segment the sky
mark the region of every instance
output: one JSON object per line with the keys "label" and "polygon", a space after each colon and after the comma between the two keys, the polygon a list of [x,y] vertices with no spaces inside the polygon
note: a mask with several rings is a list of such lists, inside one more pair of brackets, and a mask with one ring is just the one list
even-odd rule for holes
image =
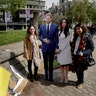
{"label": "sky", "polygon": [[47,2],[46,3],[47,8],[50,8],[52,5],[52,3],[55,3],[56,6],[58,2],[59,4],[59,0],[42,0]]}

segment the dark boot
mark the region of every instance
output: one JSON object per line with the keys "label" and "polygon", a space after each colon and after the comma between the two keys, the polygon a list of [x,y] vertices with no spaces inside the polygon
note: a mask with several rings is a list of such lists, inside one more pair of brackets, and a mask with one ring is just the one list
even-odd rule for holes
{"label": "dark boot", "polygon": [[34,68],[34,78],[37,82],[39,78],[37,75],[38,73],[38,67],[36,65]]}
{"label": "dark boot", "polygon": [[34,80],[33,75],[30,75],[29,78],[32,83]]}

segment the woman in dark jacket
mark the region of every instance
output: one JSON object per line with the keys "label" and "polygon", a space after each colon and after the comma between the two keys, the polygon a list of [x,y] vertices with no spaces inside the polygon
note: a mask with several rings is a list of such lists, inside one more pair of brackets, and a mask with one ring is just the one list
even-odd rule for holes
{"label": "woman in dark jacket", "polygon": [[74,64],[77,77],[77,86],[75,87],[80,88],[82,88],[84,83],[84,72],[87,68],[89,66],[86,66],[85,61],[86,57],[90,57],[90,54],[91,56],[93,49],[94,51],[94,44],[92,39],[90,35],[89,33],[88,35],[88,31],[87,28],[81,23],[79,23],[75,26],[73,39],[71,43],[71,48],[72,54],[73,64]]}

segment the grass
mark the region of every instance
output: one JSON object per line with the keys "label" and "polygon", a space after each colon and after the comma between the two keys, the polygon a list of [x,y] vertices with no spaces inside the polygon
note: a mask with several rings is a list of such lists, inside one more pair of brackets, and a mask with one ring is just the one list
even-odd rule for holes
{"label": "grass", "polygon": [[55,60],[54,59],[53,66],[55,67],[59,66],[59,63]]}
{"label": "grass", "polygon": [[8,31],[0,31],[0,46],[9,44],[19,42],[24,40],[24,37],[26,33],[26,30],[10,30]]}
{"label": "grass", "polygon": [[[9,44],[19,42],[24,40],[24,37],[26,33],[26,30],[11,30],[9,31],[0,31],[0,46]],[[55,59],[53,65],[55,67],[59,65],[57,61]]]}

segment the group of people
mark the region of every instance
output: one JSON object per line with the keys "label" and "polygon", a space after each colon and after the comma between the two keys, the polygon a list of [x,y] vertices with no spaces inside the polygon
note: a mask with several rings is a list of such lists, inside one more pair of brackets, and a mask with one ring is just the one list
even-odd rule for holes
{"label": "group of people", "polygon": [[[94,50],[94,44],[92,39],[89,33],[87,28],[84,24],[80,23],[77,24],[74,29],[74,33],[72,35],[72,33],[69,29],[69,27],[68,20],[65,18],[62,19],[59,27],[56,25],[52,23],[52,14],[50,13],[46,13],[45,16],[44,21],[45,19],[45,24],[41,25],[39,31],[37,35],[36,30],[34,26],[32,25],[29,26],[24,40],[24,56],[27,60],[28,64],[28,69],[30,76],[30,81],[32,82],[35,80],[33,79],[38,80],[38,71],[40,56],[39,45],[37,41],[39,40],[42,42],[42,46],[41,46],[43,58],[44,63],[44,67],[45,73],[44,80],[47,80],[53,82],[53,70],[54,54],[57,54],[57,58],[59,65],[60,63],[61,76],[60,83],[68,83],[68,78],[69,66],[72,64],[74,64],[75,71],[77,76],[77,82],[76,86],[77,88],[81,88],[84,83],[84,72],[87,68],[89,66],[84,66],[87,65],[83,63],[85,63],[84,60],[91,55],[93,50]],[[31,68],[33,63],[34,65],[34,74],[33,76],[32,71]],[[36,59],[37,57],[37,61]]]}

